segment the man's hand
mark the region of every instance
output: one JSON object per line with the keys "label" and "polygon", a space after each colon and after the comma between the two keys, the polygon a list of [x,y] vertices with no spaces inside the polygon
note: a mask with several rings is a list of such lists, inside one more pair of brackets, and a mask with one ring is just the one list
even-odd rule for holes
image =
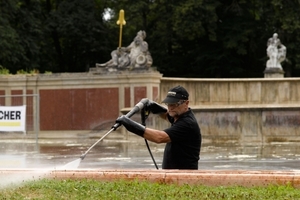
{"label": "man's hand", "polygon": [[143,137],[145,130],[145,126],[142,125],[132,120],[124,115],[123,115],[117,119],[116,122],[116,123],[120,123],[121,124],[129,131],[133,133],[142,137]]}
{"label": "man's hand", "polygon": [[151,111],[154,114],[162,114],[167,112],[167,109],[164,107],[151,100],[148,100],[147,104],[146,106],[147,110]]}

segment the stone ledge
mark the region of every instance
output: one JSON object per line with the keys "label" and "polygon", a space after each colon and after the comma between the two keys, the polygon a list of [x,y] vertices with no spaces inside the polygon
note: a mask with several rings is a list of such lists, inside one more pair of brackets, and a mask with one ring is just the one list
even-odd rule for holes
{"label": "stone ledge", "polygon": [[[115,169],[107,170],[93,170],[89,169],[67,170],[54,170],[46,172],[45,170],[33,169],[18,169],[14,170],[8,169],[2,169],[0,172],[0,176],[17,175],[23,175],[30,174],[30,176],[38,178],[45,177],[51,179],[93,179],[101,181],[128,180],[134,180],[154,182],[170,184],[194,184],[212,186],[242,186],[246,187],[276,185],[284,185],[289,184],[296,188],[300,188],[300,170],[288,171],[266,171],[230,170],[153,170],[135,169],[113,170]],[[40,175],[44,173],[44,177]]]}
{"label": "stone ledge", "polygon": [[297,172],[293,171],[254,171],[238,170],[234,171],[226,170],[221,171],[211,170],[94,170],[82,171],[84,170],[71,171],[65,170],[67,171],[53,171],[50,177],[62,179],[69,178],[81,179],[82,178],[89,178],[99,180],[104,180],[108,181],[115,180],[137,180],[173,184],[194,184],[212,186],[228,186],[235,185],[248,187],[255,186],[267,186],[271,184],[280,185],[290,184],[296,188],[300,188],[300,171]]}

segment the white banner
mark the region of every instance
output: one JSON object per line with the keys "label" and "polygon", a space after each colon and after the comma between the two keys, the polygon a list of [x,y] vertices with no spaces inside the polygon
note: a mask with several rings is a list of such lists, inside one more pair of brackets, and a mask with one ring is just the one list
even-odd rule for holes
{"label": "white banner", "polygon": [[0,131],[20,131],[25,132],[26,130],[26,106],[24,105],[22,106],[0,106]]}

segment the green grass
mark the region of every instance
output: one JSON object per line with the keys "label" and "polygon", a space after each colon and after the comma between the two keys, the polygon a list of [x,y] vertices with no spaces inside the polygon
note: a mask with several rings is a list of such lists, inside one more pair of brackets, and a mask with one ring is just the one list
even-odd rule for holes
{"label": "green grass", "polygon": [[296,189],[289,185],[283,186],[253,187],[247,188],[248,187],[232,186],[228,187],[224,186],[214,187],[191,185],[183,185],[165,184],[131,181],[121,181],[107,182],[92,180],[52,180],[45,179],[37,181],[29,182],[22,186],[0,190],[0,200],[8,199],[11,200],[40,199],[55,200],[53,199],[66,200],[71,200],[76,199],[81,200],[86,199],[90,200],[97,199],[112,199],[131,200],[135,199],[139,200],[146,199],[162,199],[160,200],[173,199],[188,200],[195,199],[200,200],[204,199],[221,200],[243,200],[247,199],[256,200],[289,200],[300,199],[300,190]]}

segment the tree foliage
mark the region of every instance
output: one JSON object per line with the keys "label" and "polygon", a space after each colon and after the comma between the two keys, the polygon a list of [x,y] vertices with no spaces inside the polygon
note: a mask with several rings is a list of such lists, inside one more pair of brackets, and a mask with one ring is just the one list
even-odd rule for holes
{"label": "tree foliage", "polygon": [[[300,30],[300,0],[276,0],[266,1],[254,0],[248,1],[242,0],[118,0],[3,0],[0,3],[0,44],[2,48],[0,55],[0,65],[14,73],[20,69],[25,70],[37,69],[41,71],[64,72],[80,72],[87,71],[97,63],[102,63],[110,59],[110,52],[117,48],[119,39],[119,28],[116,23],[120,9],[124,9],[127,24],[123,27],[122,46],[128,46],[139,30],[145,30],[147,34],[147,40],[156,68],[166,76],[211,78],[218,77],[229,78],[262,77],[267,62],[266,47],[266,41],[276,32],[283,43],[287,48],[287,59],[282,64],[287,76],[300,76],[300,48],[300,38],[298,34]],[[103,19],[104,12],[110,10],[110,19]]]}

